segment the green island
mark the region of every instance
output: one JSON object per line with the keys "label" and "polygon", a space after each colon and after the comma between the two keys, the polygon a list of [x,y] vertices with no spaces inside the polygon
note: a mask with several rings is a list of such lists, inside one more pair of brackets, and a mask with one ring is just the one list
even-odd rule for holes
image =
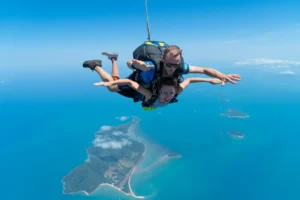
{"label": "green island", "polygon": [[93,143],[94,145],[87,148],[87,152],[88,158],[85,163],[75,167],[62,179],[63,186],[63,193],[68,194],[72,194],[82,192],[88,195],[95,191],[100,185],[109,185],[126,194],[139,198],[144,198],[140,196],[135,196],[130,185],[130,179],[136,168],[144,156],[146,148],[143,143],[133,140],[128,134],[132,126],[134,126],[140,121],[136,118],[130,123],[120,125],[116,127],[108,126],[103,126],[100,131],[95,134],[95,139]]}

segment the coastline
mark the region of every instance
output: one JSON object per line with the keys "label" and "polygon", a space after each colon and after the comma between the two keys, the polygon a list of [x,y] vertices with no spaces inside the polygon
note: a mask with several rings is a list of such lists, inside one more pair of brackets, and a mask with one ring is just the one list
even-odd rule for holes
{"label": "coastline", "polygon": [[131,178],[135,171],[138,165],[141,163],[145,156],[146,150],[146,146],[143,142],[145,149],[143,153],[141,158],[136,165],[133,166],[133,167],[128,174],[128,185],[130,192],[131,193],[127,193],[121,190],[120,188],[108,183],[101,183],[93,192],[89,193],[83,190],[77,192],[65,193],[65,182],[61,181],[63,184],[63,194],[72,194],[83,193],[88,196],[99,189],[99,187],[104,186],[108,186],[112,187],[116,189],[127,196],[131,196],[138,199],[143,199],[146,197],[142,196],[136,196],[133,191],[130,184]]}
{"label": "coastline", "polygon": [[170,159],[178,159],[182,158],[182,155],[179,154],[174,156],[170,156],[167,154],[165,155],[164,155],[160,157],[156,160],[150,165],[145,168],[144,168],[141,170],[139,170],[139,173],[143,173],[150,170],[156,166],[160,164],[165,161],[169,160]]}
{"label": "coastline", "polygon": [[222,114],[221,112],[220,116],[224,116],[230,118],[249,118],[249,116],[248,115],[244,116],[231,116],[226,114]]}
{"label": "coastline", "polygon": [[143,142],[144,148],[145,146],[145,151],[143,153],[142,157],[138,163],[134,166],[132,172],[129,177],[128,182],[129,189],[131,194],[134,198],[144,199],[144,196],[136,196],[133,191],[131,187],[131,183],[130,185],[132,175],[133,175],[138,165],[142,162],[145,157],[146,152],[147,148],[145,144]]}

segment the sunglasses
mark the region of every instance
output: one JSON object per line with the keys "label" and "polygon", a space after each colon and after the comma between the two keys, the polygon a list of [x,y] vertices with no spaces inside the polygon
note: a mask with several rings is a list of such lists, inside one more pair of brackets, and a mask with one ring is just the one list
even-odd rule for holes
{"label": "sunglasses", "polygon": [[176,68],[180,67],[181,63],[177,64],[175,64],[169,63],[165,61],[165,64],[167,68],[171,68],[172,67]]}

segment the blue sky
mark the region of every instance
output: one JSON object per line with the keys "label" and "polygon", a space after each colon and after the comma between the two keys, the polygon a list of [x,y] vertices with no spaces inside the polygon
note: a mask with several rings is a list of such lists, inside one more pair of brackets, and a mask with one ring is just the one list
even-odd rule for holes
{"label": "blue sky", "polygon": [[[122,0],[108,1],[93,0],[89,1],[64,0],[40,1],[12,1],[4,1],[0,8],[0,51],[1,57],[0,68],[11,67],[30,67],[34,68],[42,65],[47,67],[58,66],[69,66],[80,65],[84,60],[97,58],[105,59],[99,55],[103,51],[116,51],[120,53],[120,62],[131,58],[133,49],[147,38],[144,1],[140,0],[120,1]],[[153,40],[162,40],[170,44],[176,44],[182,47],[186,61],[196,65],[224,61],[232,63],[241,62],[251,59],[266,59],[295,62],[300,61],[299,55],[300,45],[300,2],[294,1],[261,1],[257,0],[249,1],[196,1],[188,0],[175,2],[170,0],[148,0],[151,35]]]}

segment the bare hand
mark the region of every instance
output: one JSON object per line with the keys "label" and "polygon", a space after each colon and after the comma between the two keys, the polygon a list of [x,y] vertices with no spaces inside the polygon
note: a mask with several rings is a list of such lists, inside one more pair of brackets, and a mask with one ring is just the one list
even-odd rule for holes
{"label": "bare hand", "polygon": [[219,78],[222,80],[222,86],[224,86],[226,82],[229,82],[233,84],[237,84],[236,80],[237,81],[240,81],[241,79],[239,74],[229,74],[227,75],[223,75]]}
{"label": "bare hand", "polygon": [[147,66],[145,62],[140,60],[133,59],[132,61],[135,68],[140,69],[148,69],[149,71],[149,69],[154,67],[154,65],[152,66]]}
{"label": "bare hand", "polygon": [[112,83],[110,82],[99,82],[92,84],[95,86],[103,86],[107,87],[112,85]]}
{"label": "bare hand", "polygon": [[214,84],[218,84],[222,83],[222,80],[215,78],[213,80],[212,78],[209,82],[209,83]]}

